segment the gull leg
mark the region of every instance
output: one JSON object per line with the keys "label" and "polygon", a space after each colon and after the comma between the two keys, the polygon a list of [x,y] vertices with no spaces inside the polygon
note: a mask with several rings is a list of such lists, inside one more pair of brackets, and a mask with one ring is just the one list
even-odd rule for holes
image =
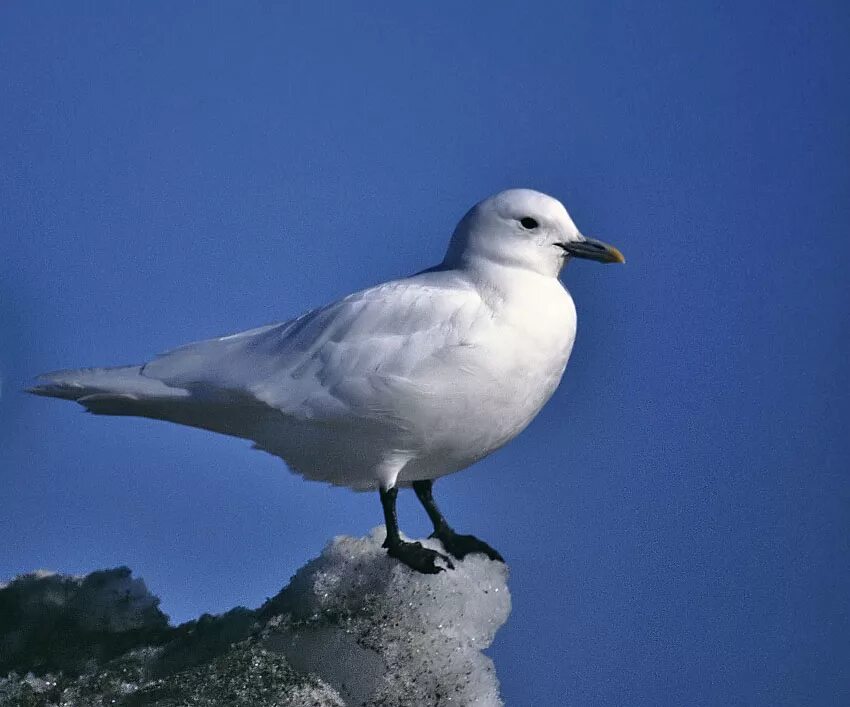
{"label": "gull leg", "polygon": [[433,480],[423,480],[412,483],[415,493],[425,509],[434,526],[434,532],[431,537],[439,539],[450,554],[459,559],[473,553],[483,553],[492,560],[504,562],[502,556],[488,544],[472,535],[462,535],[457,533],[450,527],[434,501],[432,494]]}
{"label": "gull leg", "polygon": [[452,570],[454,567],[450,559],[446,556],[436,551],[423,547],[420,543],[403,541],[400,536],[397,517],[396,504],[398,490],[396,486],[385,488],[381,486],[380,491],[380,496],[386,523],[387,537],[383,545],[387,549],[390,556],[399,560],[414,570],[426,574],[437,574],[445,569],[436,563],[438,559],[443,561]]}

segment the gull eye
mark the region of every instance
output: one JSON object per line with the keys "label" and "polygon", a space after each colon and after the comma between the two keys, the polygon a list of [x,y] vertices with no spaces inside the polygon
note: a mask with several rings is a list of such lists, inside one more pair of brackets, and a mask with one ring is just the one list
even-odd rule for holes
{"label": "gull eye", "polygon": [[520,223],[525,229],[529,230],[533,230],[539,226],[538,222],[533,218],[529,217],[525,217],[520,219]]}

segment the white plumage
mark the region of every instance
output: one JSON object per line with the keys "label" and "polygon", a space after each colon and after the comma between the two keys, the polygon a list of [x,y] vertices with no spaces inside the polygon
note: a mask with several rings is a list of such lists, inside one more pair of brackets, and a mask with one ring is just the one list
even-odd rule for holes
{"label": "white plumage", "polygon": [[252,440],[256,446],[282,458],[304,477],[359,489],[389,488],[458,471],[505,444],[526,427],[556,389],[573,346],[577,320],[572,298],[557,279],[564,262],[572,255],[610,262],[623,260],[618,251],[581,235],[559,201],[531,190],[509,190],[478,204],[459,222],[442,265],[419,274],[366,289],[290,321],[181,347],[140,366],[73,370],[43,375],[33,393],[75,400],[96,414],[145,416],[203,428]]}

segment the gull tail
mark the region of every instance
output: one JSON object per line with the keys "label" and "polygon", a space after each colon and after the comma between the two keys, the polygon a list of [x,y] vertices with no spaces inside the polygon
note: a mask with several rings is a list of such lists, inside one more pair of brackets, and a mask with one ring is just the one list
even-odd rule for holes
{"label": "gull tail", "polygon": [[176,402],[189,396],[188,391],[168,386],[159,380],[142,375],[142,365],[107,368],[87,368],[57,371],[39,376],[36,385],[26,391],[36,395],[76,401],[92,413],[110,415],[136,415],[147,416],[142,410],[152,402],[162,403],[168,401]]}
{"label": "gull tail", "polygon": [[182,387],[168,385],[161,380],[145,374],[143,365],[108,368],[90,368],[59,371],[38,376],[36,385],[26,390],[32,394],[75,401],[96,415],[133,416],[162,420],[253,440],[264,439],[262,431],[268,426],[280,425],[281,412],[252,397],[238,391],[212,388],[201,385]]}

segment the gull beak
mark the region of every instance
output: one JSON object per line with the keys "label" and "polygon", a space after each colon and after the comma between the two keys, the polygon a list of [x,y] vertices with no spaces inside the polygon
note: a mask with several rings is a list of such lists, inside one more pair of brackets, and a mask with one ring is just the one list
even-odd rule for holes
{"label": "gull beak", "polygon": [[556,244],[560,247],[569,255],[575,257],[589,259],[604,263],[625,263],[625,259],[621,252],[615,247],[594,239],[584,237],[583,240]]}

